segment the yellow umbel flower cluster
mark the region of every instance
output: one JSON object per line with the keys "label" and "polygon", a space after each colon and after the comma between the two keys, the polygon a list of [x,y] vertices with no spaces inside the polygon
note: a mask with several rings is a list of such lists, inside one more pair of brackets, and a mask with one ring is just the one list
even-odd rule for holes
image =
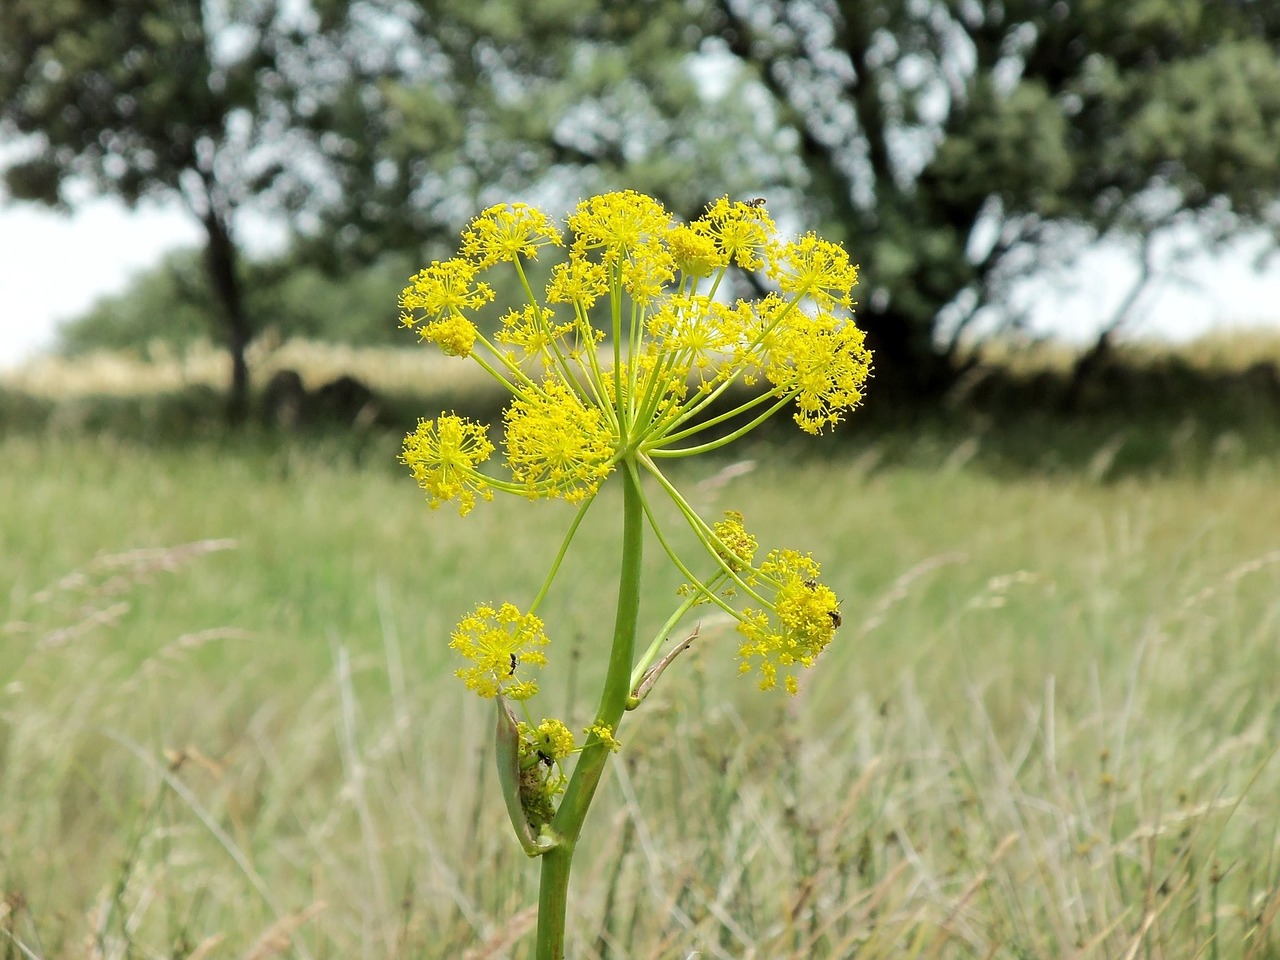
{"label": "yellow umbel flower cluster", "polygon": [[[797,424],[817,434],[859,402],[871,359],[850,313],[857,272],[842,247],[809,234],[787,243],[776,239],[773,222],[762,205],[719,199],[692,223],[680,224],[651,197],[624,190],[584,200],[566,221],[573,236],[566,261],[556,264],[541,298],[531,289],[523,264],[548,247],[565,246],[558,227],[543,212],[523,204],[491,206],[466,227],[459,256],[432,264],[414,276],[400,297],[401,323],[452,356],[473,358],[513,394],[504,440],[515,483],[491,482],[489,486],[537,498],[589,499],[615,464],[632,450],[656,457],[683,456],[709,447],[690,444],[693,437],[736,414],[760,410],[750,427],[793,400]],[[437,506],[453,488],[464,512],[474,505],[479,480],[466,485],[433,476],[430,463],[451,474],[461,471],[448,451],[431,449],[432,434],[418,434],[412,438],[414,475]],[[486,322],[495,329],[492,341],[483,332],[482,310],[494,299],[494,289],[480,274],[503,263],[513,266],[528,302]],[[779,291],[759,299],[728,302],[719,294],[729,266],[765,271]],[[763,380],[770,386],[728,413],[710,416],[709,409],[735,381],[749,386]],[[596,347],[612,336],[612,364]],[[608,304],[608,316],[592,316],[601,300]],[[581,438],[565,431],[576,423]]]}
{"label": "yellow umbel flower cluster", "polygon": [[455,672],[468,688],[485,698],[501,696],[514,701],[527,700],[537,692],[537,682],[525,676],[529,666],[543,666],[548,661],[542,649],[548,642],[541,619],[532,614],[524,614],[512,603],[503,603],[498,609],[482,604],[460,621],[453,633],[450,646],[472,665]]}
{"label": "yellow umbel flower cluster", "polygon": [[775,619],[771,619],[766,612],[750,609],[744,610],[737,629],[745,638],[739,649],[740,673],[751,673],[754,659],[762,691],[774,688],[781,672],[787,692],[794,694],[799,686],[793,670],[795,666],[810,667],[830,642],[840,621],[839,603],[833,591],[817,581],[819,566],[809,555],[790,550],[776,550],[770,552],[760,568],[761,579],[769,583],[776,595],[770,604]]}
{"label": "yellow umbel flower cluster", "polygon": [[[657,200],[628,190],[584,199],[566,219],[567,234],[544,212],[520,203],[489,207],[464,229],[458,255],[429,265],[412,278],[400,297],[401,324],[450,355],[475,361],[512,395],[500,427],[506,474],[480,472],[494,451],[490,427],[448,413],[419,423],[400,454],[433,507],[454,501],[463,515],[501,490],[534,500],[561,498],[580,507],[570,537],[602,483],[617,470],[650,475],[671,497],[716,565],[711,577],[700,581],[672,550],[646,502],[644,515],[676,565],[688,576],[683,610],[698,602],[714,602],[738,619],[744,639],[738,651],[744,672],[758,672],[761,687],[797,690],[795,668],[810,666],[840,621],[834,593],[817,582],[817,563],[793,550],[774,551],[755,568],[757,543],[735,511],[711,526],[702,521],[659,469],[659,462],[721,448],[788,406],[801,430],[820,434],[860,402],[871,358],[851,313],[858,272],[842,247],[811,234],[782,240],[762,202],[717,199],[693,222],[677,223]],[[544,662],[542,625],[534,615],[563,556],[568,539],[527,615],[512,605],[479,608],[459,624],[451,645],[471,664],[458,674],[480,696],[524,700],[537,688],[522,671]],[[525,301],[500,313],[485,272],[500,267],[514,271]],[[757,272],[772,291],[756,298],[731,299],[731,269]],[[524,268],[528,261],[557,248],[564,259],[552,265],[544,290],[535,291]],[[613,731],[592,730],[599,739],[616,748]],[[749,609],[735,612],[728,601],[745,596]]]}
{"label": "yellow umbel flower cluster", "polygon": [[427,493],[431,508],[438,508],[442,503],[455,500],[459,502],[460,514],[465,516],[475,505],[477,495],[485,499],[493,499],[488,479],[475,468],[488,459],[494,449],[484,428],[451,414],[442,414],[436,421],[420,420],[416,430],[405,438],[400,460],[410,467],[414,477]]}

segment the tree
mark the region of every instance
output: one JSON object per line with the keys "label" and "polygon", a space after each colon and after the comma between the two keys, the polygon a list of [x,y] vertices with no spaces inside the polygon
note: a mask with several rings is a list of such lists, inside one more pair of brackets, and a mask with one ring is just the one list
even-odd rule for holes
{"label": "tree", "polygon": [[324,174],[325,151],[318,133],[304,122],[326,99],[345,90],[353,68],[332,53],[360,47],[352,4],[329,4],[325,10],[261,0],[5,0],[0,6],[0,133],[23,136],[24,151],[6,164],[5,180],[12,197],[67,209],[84,188],[134,205],[145,197],[178,197],[204,228],[203,266],[231,360],[230,414],[237,420],[246,412],[249,382],[245,353],[255,329],[246,305],[237,220],[246,209],[295,218],[327,200],[312,187]]}
{"label": "tree", "polygon": [[1280,5],[1265,0],[1145,0],[1120,4],[1096,0],[717,0],[702,23],[702,48],[732,52],[746,77],[769,90],[786,124],[796,130],[810,179],[808,195],[827,232],[841,234],[864,268],[860,315],[876,353],[877,393],[936,394],[956,373],[961,333],[978,317],[1003,309],[1010,284],[1033,269],[1066,262],[1084,246],[1101,238],[1145,238],[1178,223],[1194,222],[1210,243],[1249,223],[1280,231]]}

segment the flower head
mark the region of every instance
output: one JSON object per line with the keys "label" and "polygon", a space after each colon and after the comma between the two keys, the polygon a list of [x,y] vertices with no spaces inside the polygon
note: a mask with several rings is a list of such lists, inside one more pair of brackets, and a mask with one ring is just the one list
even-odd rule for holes
{"label": "flower head", "polygon": [[809,315],[794,311],[770,338],[764,360],[766,378],[782,390],[795,395],[797,409],[793,417],[804,431],[815,434],[821,433],[824,425],[838,423],[843,417],[843,412],[861,402],[863,386],[871,370],[871,355],[865,344],[865,335],[859,328],[830,314]]}
{"label": "flower head", "polygon": [[557,264],[553,267],[551,279],[546,287],[547,303],[576,303],[584,312],[589,311],[598,299],[609,292],[609,279],[604,266],[588,259],[582,254],[576,252],[571,254],[568,260]]}
{"label": "flower head", "polygon": [[732,571],[740,571],[750,568],[758,547],[757,539],[745,530],[743,514],[739,511],[731,510],[725,512],[725,519],[716,522],[712,527],[719,544],[717,551],[723,561]]}
{"label": "flower head", "polygon": [[541,619],[532,614],[524,614],[512,603],[503,603],[498,609],[482,604],[461,620],[453,632],[449,646],[472,664],[455,672],[468,688],[483,698],[492,698],[500,695],[511,700],[526,700],[537,692],[537,682],[525,676],[529,667],[546,665],[546,656],[541,650],[548,642]]}
{"label": "flower head", "polygon": [[633,257],[660,247],[670,225],[670,215],[656,199],[628,190],[592,197],[581,202],[568,220],[569,227],[576,233],[572,248],[579,253],[599,249],[604,263],[613,264],[626,257]]}
{"label": "flower head", "polygon": [[504,441],[507,453],[507,463],[516,480],[524,484],[530,499],[562,497],[570,502],[580,502],[595,493],[600,483],[612,471],[615,438],[599,407],[587,404],[562,380],[550,375],[513,402],[504,415],[506,426]]}
{"label": "flower head", "polygon": [[695,374],[699,380],[722,380],[731,378],[739,372],[729,360],[743,337],[743,323],[750,319],[750,313],[741,302],[731,306],[705,296],[680,294],[668,297],[651,315],[648,326],[652,339],[650,347],[655,367],[675,372],[683,379]]}
{"label": "flower head", "polygon": [[538,753],[543,757],[558,761],[571,755],[576,748],[574,735],[562,721],[553,718],[543,720],[531,737]]}
{"label": "flower head", "polygon": [[520,257],[536,259],[538,247],[549,245],[563,245],[559,230],[551,219],[540,210],[522,203],[495,205],[482,212],[463,232],[462,253],[480,268],[488,267],[500,262],[513,261]]}
{"label": "flower head", "polygon": [[773,234],[774,223],[762,205],[735,201],[722,197],[711,204],[704,215],[693,226],[713,239],[717,249],[726,261],[731,260],[743,269],[756,270],[763,266],[763,253]]}
{"label": "flower head", "polygon": [[622,743],[616,738],[613,727],[597,721],[583,731],[588,736],[593,735],[612,752],[619,752]]}
{"label": "flower head", "polygon": [[672,227],[667,236],[667,240],[676,268],[688,276],[697,278],[710,277],[715,271],[728,265],[730,256],[715,240],[708,230],[684,224],[679,224]]}
{"label": "flower head", "polygon": [[551,348],[555,341],[573,329],[573,321],[557,323],[553,310],[529,303],[519,310],[511,310],[501,318],[501,327],[494,338],[500,342],[521,348],[521,359],[542,355]]}
{"label": "flower head", "polygon": [[847,252],[840,245],[817,237],[811,233],[774,249],[768,274],[785,293],[811,297],[822,309],[829,310],[837,306],[848,309],[852,306],[851,291],[858,281],[858,267],[850,263]]}
{"label": "flower head", "polygon": [[442,414],[435,420],[420,420],[415,431],[404,438],[400,460],[410,467],[414,478],[427,493],[430,506],[435,509],[445,502],[458,500],[460,515],[465,516],[475,505],[477,495],[491,501],[493,495],[486,477],[475,468],[489,458],[494,448],[483,426],[451,414]]}
{"label": "flower head", "polygon": [[488,284],[474,281],[478,266],[459,257],[448,260],[436,262],[416,274],[402,292],[399,300],[402,325],[411,328],[423,320],[434,321],[447,314],[454,315],[477,309],[494,298],[494,291]]}
{"label": "flower head", "polygon": [[780,675],[788,692],[794,695],[799,688],[794,669],[797,665],[808,669],[831,640],[840,620],[839,603],[834,592],[817,581],[819,567],[810,555],[791,550],[774,550],[769,553],[759,572],[775,586],[776,594],[771,604],[772,618],[766,610],[744,609],[738,628],[744,639],[739,648],[740,673],[749,674],[754,667],[759,674],[759,685],[762,690],[775,689]]}
{"label": "flower head", "polygon": [[476,326],[461,314],[445,314],[436,320],[425,323],[418,327],[418,333],[421,340],[437,344],[446,355],[464,357],[470,356],[478,334]]}

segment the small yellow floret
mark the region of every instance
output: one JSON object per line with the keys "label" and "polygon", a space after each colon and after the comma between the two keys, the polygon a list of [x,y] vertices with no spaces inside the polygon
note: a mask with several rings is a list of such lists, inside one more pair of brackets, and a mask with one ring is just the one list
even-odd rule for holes
{"label": "small yellow floret", "polygon": [[611,726],[597,722],[593,724],[583,732],[589,736],[594,734],[598,739],[602,743],[612,752],[618,752],[621,746],[620,742],[614,735],[614,730]]}
{"label": "small yellow floret", "polygon": [[586,405],[568,385],[554,377],[548,377],[540,385],[527,389],[525,396],[514,401],[504,415],[506,426],[504,441],[507,452],[507,462],[516,480],[524,483],[531,499],[561,497],[574,504],[594,495],[600,483],[612,470],[616,439],[598,407]]}
{"label": "small yellow floret", "polygon": [[530,304],[519,310],[511,310],[501,318],[501,326],[496,335],[497,341],[521,348],[523,359],[544,354],[556,340],[573,330],[574,322],[556,323],[554,312],[547,308]]}
{"label": "small yellow floret", "polygon": [[740,673],[750,673],[754,665],[759,674],[759,685],[762,690],[774,689],[781,673],[787,692],[794,694],[799,688],[793,671],[796,665],[808,669],[830,642],[840,620],[839,603],[833,591],[817,581],[819,566],[810,555],[791,550],[773,550],[760,567],[761,574],[776,584],[777,593],[771,607],[777,623],[766,612],[750,609],[743,611],[737,630],[745,638],[739,649]]}
{"label": "small yellow floret", "polygon": [[576,748],[576,742],[573,734],[563,722],[558,719],[552,718],[543,720],[536,730],[535,742],[539,751],[553,760],[563,759],[571,755]]}
{"label": "small yellow floret", "polygon": [[795,394],[797,408],[794,419],[806,432],[818,434],[826,424],[834,425],[843,418],[843,413],[861,402],[863,386],[871,370],[871,355],[864,342],[865,334],[851,322],[839,320],[828,313],[813,317],[796,312],[792,314],[784,327],[777,331],[767,355],[765,376],[783,392]]}
{"label": "small yellow floret", "polygon": [[493,496],[488,480],[475,468],[490,456],[494,449],[484,425],[467,421],[453,414],[441,414],[437,420],[420,420],[415,431],[404,438],[400,460],[411,468],[414,478],[427,494],[430,507],[435,509],[445,502],[459,500],[459,513],[464,516],[475,506],[477,495],[489,501]]}
{"label": "small yellow floret", "polygon": [[449,646],[473,665],[455,671],[468,688],[484,698],[492,698],[500,694],[509,700],[526,700],[537,692],[537,682],[522,676],[529,666],[544,666],[547,661],[542,649],[548,642],[541,619],[532,614],[523,614],[512,603],[503,603],[498,609],[482,604],[461,620],[453,632]]}
{"label": "small yellow floret", "polygon": [[492,205],[475,218],[463,233],[462,253],[482,269],[500,262],[513,261],[520,257],[536,259],[538,246],[563,245],[559,230],[551,219],[540,210],[522,203]]}
{"label": "small yellow floret", "polygon": [[838,306],[848,310],[852,306],[851,291],[858,281],[858,267],[850,262],[848,255],[841,245],[820,238],[809,232],[797,240],[773,249],[768,274],[785,293],[810,297],[826,311]]}
{"label": "small yellow floret", "polygon": [[727,266],[729,262],[729,254],[720,248],[702,223],[700,229],[692,225],[680,224],[671,228],[667,236],[667,243],[677,268],[688,276],[696,278],[710,277],[714,272]]}
{"label": "small yellow floret", "polygon": [[436,343],[446,355],[464,357],[470,356],[477,336],[477,329],[473,323],[459,314],[448,314],[435,321],[424,324],[418,328],[418,335],[424,342]]}
{"label": "small yellow floret", "polygon": [[738,510],[725,511],[725,520],[717,521],[713,526],[714,533],[724,549],[717,548],[716,552],[732,571],[737,572],[749,568],[753,561],[758,545],[756,538],[745,530],[743,514]]}
{"label": "small yellow floret", "polygon": [[547,303],[575,303],[586,313],[599,298],[608,293],[608,276],[604,266],[589,260],[577,253],[572,253],[567,261],[555,265],[546,289]]}
{"label": "small yellow floret", "polygon": [[592,197],[579,203],[575,211],[568,219],[569,226],[575,233],[573,248],[579,255],[588,250],[600,250],[604,264],[615,264],[627,257],[635,257],[639,251],[659,246],[670,226],[670,215],[656,199],[629,190]]}
{"label": "small yellow floret", "polygon": [[765,264],[762,255],[771,239],[775,228],[771,218],[762,205],[746,204],[723,197],[710,204],[705,214],[691,225],[714,239],[717,249],[726,261],[731,260],[743,269],[756,270]]}
{"label": "small yellow floret", "polygon": [[402,312],[401,323],[409,328],[421,320],[436,320],[446,314],[454,314],[477,309],[494,298],[494,291],[488,284],[473,281],[478,268],[474,264],[459,258],[443,261],[436,261],[411,278],[408,286],[402,291],[399,302]]}

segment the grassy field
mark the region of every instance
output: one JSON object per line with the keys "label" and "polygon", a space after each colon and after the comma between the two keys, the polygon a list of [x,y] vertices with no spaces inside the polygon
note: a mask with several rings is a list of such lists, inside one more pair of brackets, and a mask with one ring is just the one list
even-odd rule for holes
{"label": "grassy field", "polygon": [[[740,508],[764,544],[812,548],[843,604],[844,627],[798,698],[764,697],[733,675],[733,634],[709,620],[699,643],[620,732],[625,747],[588,824],[576,872],[572,958],[921,957],[1272,958],[1280,946],[1280,465],[1209,437],[1189,454],[1185,435],[1169,436],[1148,470],[1114,471],[1123,446],[1110,434],[1047,432],[1000,443],[1076,450],[1071,468],[987,455],[990,436],[876,437],[806,456],[804,444],[740,449],[738,459],[690,464],[679,478],[705,516]],[[464,518],[430,510],[395,463],[396,437],[376,433],[354,446],[328,436],[223,438],[155,445],[55,431],[0,439],[0,957],[522,958],[533,920],[537,873],[509,835],[491,771],[490,712],[452,677],[446,638],[453,621],[479,600],[529,600],[572,514],[563,506],[499,500]],[[615,587],[618,500],[605,490],[544,612],[553,640],[545,709],[585,724]],[[678,584],[654,544],[648,553],[646,628],[658,628]]]}

